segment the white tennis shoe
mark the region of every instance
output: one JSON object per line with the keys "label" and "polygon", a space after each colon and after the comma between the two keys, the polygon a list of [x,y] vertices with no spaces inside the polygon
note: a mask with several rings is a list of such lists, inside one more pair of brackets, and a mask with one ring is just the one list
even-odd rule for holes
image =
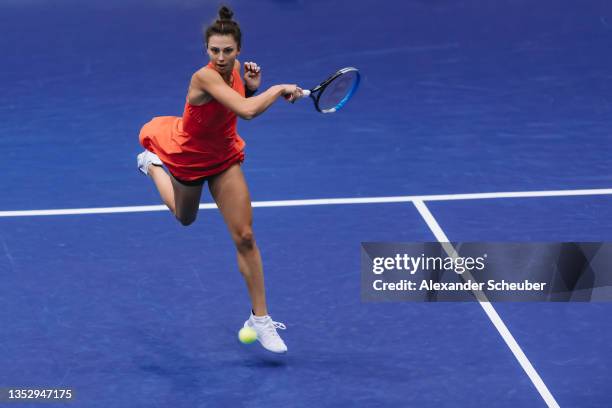
{"label": "white tennis shoe", "polygon": [[151,165],[163,166],[162,162],[157,155],[147,150],[145,150],[137,156],[137,162],[138,168],[143,174],[148,175],[148,167]]}
{"label": "white tennis shoe", "polygon": [[287,346],[277,332],[277,329],[285,330],[286,326],[282,323],[273,321],[269,315],[263,316],[261,317],[251,314],[250,318],[244,323],[244,327],[249,327],[254,329],[257,334],[257,339],[266,350],[275,353],[287,353]]}

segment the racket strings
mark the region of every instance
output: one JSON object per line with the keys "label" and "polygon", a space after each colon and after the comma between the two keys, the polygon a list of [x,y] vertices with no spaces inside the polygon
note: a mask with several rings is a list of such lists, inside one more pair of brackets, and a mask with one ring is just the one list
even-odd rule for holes
{"label": "racket strings", "polygon": [[353,94],[359,82],[359,73],[356,71],[348,71],[334,78],[322,91],[318,99],[318,108],[323,112],[333,112],[341,108]]}

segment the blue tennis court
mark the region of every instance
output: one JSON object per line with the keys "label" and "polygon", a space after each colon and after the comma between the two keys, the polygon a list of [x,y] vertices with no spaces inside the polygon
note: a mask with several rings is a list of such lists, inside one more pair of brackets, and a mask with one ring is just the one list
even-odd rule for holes
{"label": "blue tennis court", "polygon": [[[244,33],[241,61],[256,61],[263,69],[263,86],[293,82],[309,88],[342,66],[356,66],[363,81],[357,94],[339,114],[319,115],[307,99],[293,105],[278,102],[256,120],[239,122],[239,132],[247,144],[244,170],[254,204],[254,229],[263,258],[270,315],[288,326],[282,334],[290,350],[284,357],[267,354],[258,346],[238,343],[237,332],[249,314],[249,299],[236,264],[234,244],[206,188],[197,222],[186,229],[164,208],[152,183],[136,169],[139,128],[153,116],[181,114],[191,73],[206,63],[199,30],[215,16],[218,2],[181,0],[87,2],[28,0],[1,3],[0,70],[0,174],[0,328],[0,388],[72,388],[76,400],[44,406],[115,407],[609,407],[609,363],[612,359],[612,306],[608,303],[492,303],[493,312],[478,303],[363,303],[360,296],[360,243],[373,241],[424,242],[439,240],[497,242],[607,241],[612,234],[611,97],[612,6],[602,1],[480,1],[290,1],[230,2]],[[39,402],[12,402],[6,406],[39,406]]]}

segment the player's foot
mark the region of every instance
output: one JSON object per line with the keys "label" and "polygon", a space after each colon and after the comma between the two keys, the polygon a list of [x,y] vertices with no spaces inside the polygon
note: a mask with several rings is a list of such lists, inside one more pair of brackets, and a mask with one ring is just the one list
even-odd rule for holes
{"label": "player's foot", "polygon": [[257,339],[266,350],[276,353],[287,353],[287,347],[282,339],[277,332],[277,329],[285,330],[286,328],[283,323],[273,321],[269,315],[263,316],[262,317],[251,314],[250,318],[244,323],[244,327],[251,327],[257,332]]}
{"label": "player's foot", "polygon": [[137,156],[137,164],[140,171],[146,175],[148,175],[148,169],[150,165],[162,166],[163,164],[157,155],[147,150],[145,150]]}

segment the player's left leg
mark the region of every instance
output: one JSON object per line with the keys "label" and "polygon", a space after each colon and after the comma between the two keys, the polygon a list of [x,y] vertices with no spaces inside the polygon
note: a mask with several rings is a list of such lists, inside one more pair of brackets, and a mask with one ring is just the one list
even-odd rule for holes
{"label": "player's left leg", "polygon": [[276,328],[284,328],[283,324],[272,321],[268,314],[266,302],[262,262],[259,250],[256,244],[252,227],[252,210],[250,196],[240,165],[236,164],[224,172],[209,179],[209,188],[212,196],[222,214],[236,247],[239,269],[245,280],[251,298],[253,313],[244,325],[254,328],[263,347],[273,352],[282,353],[287,351],[286,346],[276,331]]}
{"label": "player's left leg", "polygon": [[249,192],[240,166],[236,164],[224,172],[209,179],[209,188],[212,196],[221,212],[236,247],[239,269],[245,279],[252,302],[253,310],[257,316],[267,315],[263,270],[261,256],[254,237],[252,226],[252,210]]}

